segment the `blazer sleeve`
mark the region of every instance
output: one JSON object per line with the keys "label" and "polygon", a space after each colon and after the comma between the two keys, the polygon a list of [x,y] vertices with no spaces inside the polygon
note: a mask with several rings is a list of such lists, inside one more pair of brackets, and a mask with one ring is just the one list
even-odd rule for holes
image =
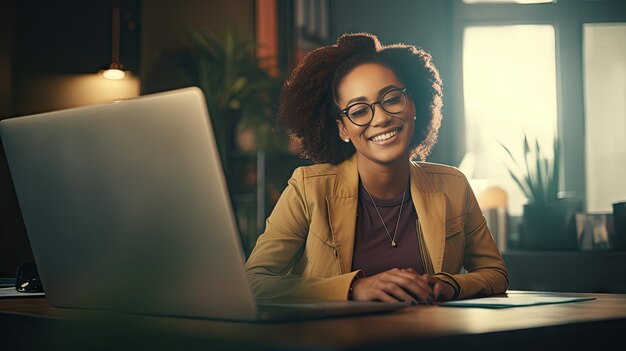
{"label": "blazer sleeve", "polygon": [[352,272],[327,278],[307,277],[292,272],[295,265],[301,258],[303,254],[311,219],[307,206],[304,179],[304,171],[298,167],[294,172],[286,187],[266,223],[266,230],[260,235],[254,248],[245,265],[245,270],[255,296],[261,298],[295,297],[300,298],[310,298],[334,300],[346,300],[351,283],[359,272]]}
{"label": "blazer sleeve", "polygon": [[463,266],[467,273],[462,274],[455,274],[441,273],[435,274],[438,278],[454,286],[457,290],[455,298],[459,299],[477,296],[493,295],[503,293],[509,288],[509,276],[504,262],[491,233],[487,226],[486,221],[478,204],[475,196],[467,180],[463,177],[466,190],[466,205],[467,209],[464,228],[465,240]]}

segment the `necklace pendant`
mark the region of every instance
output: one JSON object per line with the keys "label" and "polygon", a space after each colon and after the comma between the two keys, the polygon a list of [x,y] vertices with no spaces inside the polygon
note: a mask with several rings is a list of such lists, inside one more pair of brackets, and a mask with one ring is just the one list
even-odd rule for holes
{"label": "necklace pendant", "polygon": [[394,247],[398,246],[397,245],[396,242],[392,240],[392,241],[391,245]]}

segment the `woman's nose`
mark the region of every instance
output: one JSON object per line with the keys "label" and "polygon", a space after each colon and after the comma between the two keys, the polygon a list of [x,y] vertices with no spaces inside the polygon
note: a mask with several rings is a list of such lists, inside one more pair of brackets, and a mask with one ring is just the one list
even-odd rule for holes
{"label": "woman's nose", "polygon": [[373,116],[370,125],[375,126],[386,125],[390,120],[391,122],[392,117],[390,114],[383,109],[380,103],[376,103],[372,105],[372,110]]}

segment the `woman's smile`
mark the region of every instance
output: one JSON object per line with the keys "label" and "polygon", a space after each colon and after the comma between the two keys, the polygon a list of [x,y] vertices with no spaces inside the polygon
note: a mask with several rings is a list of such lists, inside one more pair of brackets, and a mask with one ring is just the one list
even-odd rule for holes
{"label": "woman's smile", "polygon": [[376,145],[385,146],[395,142],[399,139],[398,135],[399,135],[403,128],[401,127],[397,127],[395,128],[391,128],[381,132],[376,133],[374,136],[367,138]]}

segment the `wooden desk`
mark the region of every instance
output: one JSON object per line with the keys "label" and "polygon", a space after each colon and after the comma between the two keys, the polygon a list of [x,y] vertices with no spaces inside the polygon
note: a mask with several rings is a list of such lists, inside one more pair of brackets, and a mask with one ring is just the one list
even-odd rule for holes
{"label": "wooden desk", "polygon": [[[341,350],[364,349],[408,349],[501,350],[583,349],[596,350],[601,346],[622,344],[621,336],[626,330],[626,295],[569,293],[568,296],[593,296],[596,300],[562,304],[502,309],[487,309],[433,306],[412,307],[389,314],[287,323],[239,323],[192,319],[112,314],[103,312],[71,310],[49,307],[44,298],[0,300],[0,349],[9,342],[7,350],[20,349],[71,350],[88,349],[134,349],[181,350],[212,349],[227,350],[290,349]],[[520,294],[540,294],[520,291],[510,291],[509,296]]]}

